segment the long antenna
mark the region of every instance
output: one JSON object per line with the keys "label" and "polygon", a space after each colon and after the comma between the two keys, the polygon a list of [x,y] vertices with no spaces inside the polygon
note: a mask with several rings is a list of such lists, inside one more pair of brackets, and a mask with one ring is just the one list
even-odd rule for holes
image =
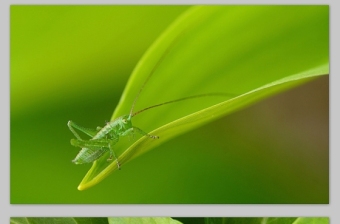
{"label": "long antenna", "polygon": [[213,96],[234,96],[233,94],[223,93],[209,93],[207,94],[202,94],[186,97],[174,100],[169,101],[162,103],[151,106],[148,107],[138,111],[132,114],[129,115],[132,117],[133,117],[138,114],[149,109],[153,108],[167,104],[168,104],[185,100],[190,99],[202,97]]}
{"label": "long antenna", "polygon": [[133,110],[136,102],[140,94],[144,88],[144,87],[149,80],[150,78],[163,60],[168,53],[172,47],[178,40],[181,35],[182,37],[183,32],[176,37],[175,38],[165,51],[151,71],[149,75],[146,79],[136,96],[133,102],[130,112],[130,119],[132,116]]}

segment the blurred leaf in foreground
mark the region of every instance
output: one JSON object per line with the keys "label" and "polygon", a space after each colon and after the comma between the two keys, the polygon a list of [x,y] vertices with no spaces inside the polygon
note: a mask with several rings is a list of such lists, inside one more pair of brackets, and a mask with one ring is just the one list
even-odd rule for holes
{"label": "blurred leaf in foreground", "polygon": [[180,224],[182,223],[178,221],[171,218],[165,217],[124,217],[118,218],[120,217],[109,217],[108,220],[109,220],[109,224]]}
{"label": "blurred leaf in foreground", "polygon": [[56,218],[48,217],[13,217],[9,220],[11,224],[108,224],[108,222],[107,218],[87,218],[67,217],[60,217]]}
{"label": "blurred leaf in foreground", "polygon": [[252,218],[205,218],[205,224],[329,224],[329,218],[325,217],[287,217],[273,218],[275,217],[265,218],[256,217]]}

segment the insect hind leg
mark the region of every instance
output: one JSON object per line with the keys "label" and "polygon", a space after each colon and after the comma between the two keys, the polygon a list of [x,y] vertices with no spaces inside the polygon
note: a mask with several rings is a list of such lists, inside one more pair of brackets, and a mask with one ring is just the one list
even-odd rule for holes
{"label": "insect hind leg", "polygon": [[120,168],[121,166],[117,157],[114,152],[113,148],[113,144],[114,145],[118,142],[118,138],[117,140],[114,140],[110,141],[109,146],[110,151],[110,155],[108,159],[107,160],[107,161],[111,161],[112,159],[112,157],[114,157],[116,161],[118,169],[120,170],[122,168]]}
{"label": "insect hind leg", "polygon": [[69,121],[67,124],[70,130],[78,140],[82,140],[82,139],[76,131],[75,129],[76,129],[86,134],[91,137],[91,138],[97,134],[97,131],[92,129],[83,127],[77,124],[72,121]]}

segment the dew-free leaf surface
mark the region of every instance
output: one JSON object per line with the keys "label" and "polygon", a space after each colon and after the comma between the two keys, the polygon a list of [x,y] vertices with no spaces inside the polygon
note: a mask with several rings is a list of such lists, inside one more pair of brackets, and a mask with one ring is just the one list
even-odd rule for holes
{"label": "dew-free leaf surface", "polygon": [[[161,136],[158,140],[137,136],[134,142],[124,142],[116,145],[115,151],[122,166],[133,159],[166,141],[240,109],[253,104],[258,101],[311,80],[315,78],[329,73],[328,42],[329,35],[328,28],[328,6],[323,6],[197,6],[191,8],[183,14],[157,39],[140,60],[133,72],[112,117],[114,119],[122,115],[129,113],[134,100],[145,81],[152,74],[137,100],[134,111],[153,105],[171,100],[198,94],[221,92],[230,94],[230,97],[207,97],[180,102],[149,110],[135,116],[132,120],[134,125],[151,134]],[[92,166],[77,189],[83,190],[95,185],[117,169],[117,162],[107,163],[107,155],[94,162]]]}

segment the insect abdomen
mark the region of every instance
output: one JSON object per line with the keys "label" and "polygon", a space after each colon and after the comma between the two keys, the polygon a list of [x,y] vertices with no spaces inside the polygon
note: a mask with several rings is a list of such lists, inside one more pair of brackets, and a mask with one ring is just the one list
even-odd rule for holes
{"label": "insect abdomen", "polygon": [[96,160],[100,157],[107,151],[109,150],[105,149],[96,149],[98,148],[92,149],[86,148],[82,148],[82,149],[78,154],[74,160],[71,161],[74,162],[76,164],[90,163]]}

